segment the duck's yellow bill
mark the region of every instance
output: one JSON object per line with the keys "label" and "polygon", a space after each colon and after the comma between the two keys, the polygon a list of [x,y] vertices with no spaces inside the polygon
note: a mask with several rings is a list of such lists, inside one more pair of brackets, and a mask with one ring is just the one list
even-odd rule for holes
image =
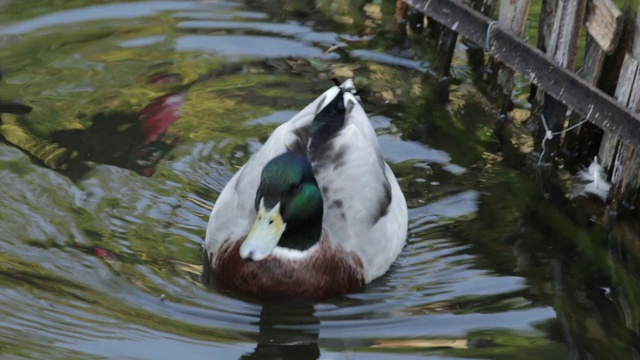
{"label": "duck's yellow bill", "polygon": [[280,203],[276,204],[273,208],[267,211],[264,206],[264,200],[261,199],[256,220],[249,234],[240,248],[240,256],[246,260],[259,261],[269,256],[277,245],[286,227],[286,223],[284,222],[280,213]]}

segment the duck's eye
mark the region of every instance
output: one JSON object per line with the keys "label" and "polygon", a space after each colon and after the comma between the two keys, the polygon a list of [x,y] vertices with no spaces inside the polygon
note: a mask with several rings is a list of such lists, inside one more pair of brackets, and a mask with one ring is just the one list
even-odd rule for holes
{"label": "duck's eye", "polygon": [[302,188],[302,183],[298,183],[291,186],[290,190],[292,193],[296,193],[300,191]]}

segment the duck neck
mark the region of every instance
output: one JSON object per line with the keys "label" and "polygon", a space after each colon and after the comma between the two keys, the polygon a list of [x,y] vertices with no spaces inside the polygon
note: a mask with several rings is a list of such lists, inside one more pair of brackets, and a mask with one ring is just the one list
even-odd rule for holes
{"label": "duck neck", "polygon": [[281,237],[280,241],[278,242],[278,246],[301,251],[304,251],[310,248],[314,245],[319,242],[322,232],[322,219],[320,216],[320,219],[296,224],[291,224],[294,226],[287,226],[287,228]]}

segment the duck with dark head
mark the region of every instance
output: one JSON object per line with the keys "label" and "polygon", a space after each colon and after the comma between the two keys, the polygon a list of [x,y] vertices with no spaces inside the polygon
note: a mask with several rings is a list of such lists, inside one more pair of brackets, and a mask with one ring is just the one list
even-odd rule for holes
{"label": "duck with dark head", "polygon": [[344,85],[332,87],[290,120],[277,128],[262,147],[234,176],[222,191],[210,216],[205,242],[206,252],[204,273],[225,286],[263,298],[290,298],[319,299],[354,291],[386,272],[404,246],[407,230],[407,211],[406,202],[393,173],[382,157],[376,135],[366,114],[352,92],[353,84],[348,80]]}

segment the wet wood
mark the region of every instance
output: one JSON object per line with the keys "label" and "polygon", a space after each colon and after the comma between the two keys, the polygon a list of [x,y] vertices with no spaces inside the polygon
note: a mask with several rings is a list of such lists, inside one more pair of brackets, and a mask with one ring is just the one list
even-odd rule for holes
{"label": "wet wood", "polygon": [[444,28],[440,35],[437,48],[437,56],[431,68],[431,70],[438,79],[444,78],[449,76],[451,66],[458,34],[454,31],[448,28]]}
{"label": "wet wood", "polygon": [[610,54],[617,47],[623,28],[623,19],[621,11],[617,7],[611,0],[591,0],[588,5],[586,19],[586,27],[588,32],[598,45],[602,48],[605,53]]}
{"label": "wet wood", "polygon": [[[612,207],[614,211],[631,209],[636,203],[638,199],[638,190],[640,187],[640,155],[638,150],[627,144],[619,142],[613,165],[611,180],[613,187],[613,196],[614,202]],[[620,78],[620,83],[623,83],[623,91],[629,91],[629,95],[627,101],[627,106],[632,111],[637,113],[640,108],[640,63],[635,59],[628,61],[635,65],[635,72],[633,78],[624,79]],[[628,57],[633,58],[630,54]]]}
{"label": "wet wood", "polygon": [[[548,47],[547,45],[551,32],[552,32],[554,15],[556,13],[557,1],[555,0],[542,0],[541,10],[538,21],[538,30],[536,47],[542,52],[546,52]],[[541,105],[543,103],[544,95],[543,91],[538,92],[538,86],[532,82],[531,89],[528,100],[532,105],[532,114],[536,114],[540,113]],[[538,127],[539,120],[531,125],[531,119],[530,118],[528,127],[533,131]]]}
{"label": "wet wood", "polygon": [[587,0],[559,0],[552,31],[547,48],[547,54],[553,58],[559,65],[573,71],[575,65],[577,52],[577,44],[584,17]]}
{"label": "wet wood", "polygon": [[615,212],[631,210],[636,205],[638,198],[638,190],[640,186],[640,156],[637,150],[626,144],[621,144],[616,155],[616,159],[614,163],[614,168],[612,177],[613,189],[612,197],[614,200],[611,207]]}
{"label": "wet wood", "polygon": [[[615,134],[605,133],[600,146],[599,157],[602,165],[608,171],[613,186],[611,196],[613,200],[609,209],[615,212],[630,208],[637,202],[637,192],[640,185],[640,157],[637,151],[631,146],[620,141]],[[631,54],[626,54],[623,62],[615,95],[619,102],[637,113],[640,100],[640,90],[638,86],[640,82],[640,63]]]}
{"label": "wet wood", "polygon": [[[585,59],[581,75],[583,79],[592,85],[596,86],[601,75],[604,62],[606,56],[605,52],[595,40],[592,36],[587,36],[585,50]],[[563,142],[563,151],[565,155],[565,160],[570,162],[575,159],[587,148],[588,136],[578,136],[582,131],[582,125],[574,130],[566,133]],[[579,114],[574,112],[570,116],[567,128],[583,122],[584,117]]]}
{"label": "wet wood", "polygon": [[[510,32],[516,37],[521,38],[525,29],[529,10],[531,5],[531,0],[515,0],[513,1],[501,1],[499,9],[499,18],[498,23],[501,28]],[[510,101],[511,103],[511,96],[514,86],[514,71],[500,63],[496,63],[494,67],[494,73],[497,74],[497,82],[501,90],[501,95],[499,98],[499,107],[500,115],[504,115],[511,110]]]}
{"label": "wet wood", "polygon": [[[583,22],[586,5],[586,0],[559,0],[556,6],[553,25],[550,33],[544,35],[548,40],[546,46],[548,55],[560,66],[573,70],[577,59],[576,50],[581,27]],[[563,130],[566,117],[567,106],[562,103],[562,99],[556,99],[545,96],[544,101],[541,121],[545,121],[548,129],[555,133],[559,133]],[[540,163],[549,163],[556,157],[560,142],[560,136],[547,137],[547,128],[540,126],[535,135],[536,149],[541,156]]]}
{"label": "wet wood", "polygon": [[606,54],[592,36],[587,36],[585,48],[585,59],[581,74],[582,78],[589,83],[593,85],[596,85],[602,73],[602,70]]}
{"label": "wet wood", "polygon": [[[542,0],[541,11],[538,22],[537,44],[536,45],[539,50],[546,53],[549,46],[554,23],[555,15],[557,11],[557,0]],[[527,127],[535,134],[541,125],[540,116],[544,102],[545,93],[541,89],[539,92],[536,84],[532,83],[528,101],[532,104],[531,115],[527,122]]]}
{"label": "wet wood", "polygon": [[613,161],[615,157],[618,146],[618,137],[612,133],[606,132],[603,136],[599,149],[598,155],[598,159],[603,168],[607,171],[609,177],[610,177],[612,168]]}
{"label": "wet wood", "polygon": [[499,18],[498,23],[501,28],[511,32],[515,37],[521,37],[524,32],[529,11],[531,4],[531,0],[512,0],[510,1],[501,1],[499,8]]}
{"label": "wet wood", "polygon": [[408,6],[404,1],[400,0],[396,0],[395,5],[394,18],[393,16],[395,26],[397,32],[402,33],[406,33],[406,21],[408,10]]}
{"label": "wet wood", "polygon": [[547,52],[549,42],[551,37],[550,34],[552,33],[554,20],[558,3],[557,4],[557,0],[543,0],[539,19],[538,30],[538,37],[537,48],[544,52]]}
{"label": "wet wood", "polygon": [[[638,200],[638,192],[640,188],[640,158],[639,149],[633,147],[626,143],[619,143],[613,167],[612,176],[614,206],[613,210],[626,210],[634,208]],[[623,83],[625,90],[630,86],[629,96],[627,102],[627,107],[632,111],[636,113],[640,112],[640,64],[638,55],[640,54],[640,43],[638,40],[640,37],[640,14],[638,12],[634,30],[633,42],[631,45],[630,53],[626,56],[634,59],[628,62],[635,64],[635,70],[633,78],[620,78],[619,83]]]}
{"label": "wet wood", "polygon": [[[631,49],[631,53],[634,58],[640,60],[640,19],[636,19],[634,31],[634,36],[632,42]],[[640,3],[638,6],[637,16],[640,17]]]}
{"label": "wet wood", "polygon": [[[548,129],[554,132],[561,131],[563,124],[560,119],[562,119],[566,108],[557,107],[558,102],[547,94],[543,89],[535,89],[535,96],[532,88],[532,94],[531,98],[532,108],[530,117],[527,121],[527,126],[532,132],[534,139],[534,151],[539,157],[539,164],[546,163],[550,163],[549,159],[553,159],[556,154],[555,150],[559,140],[553,137],[549,139],[546,133]],[[544,0],[542,6],[542,12],[540,18],[538,33],[539,40],[537,45],[539,49],[548,54],[553,58],[557,44],[557,39],[554,41],[554,27],[559,20],[555,20],[559,11],[559,0]],[[550,145],[548,149],[553,149],[553,151],[547,151],[547,145]],[[546,143],[551,141],[551,144]]]}
{"label": "wet wood", "polygon": [[[640,63],[631,56],[627,54],[623,62],[619,78],[620,79],[615,93],[615,97],[622,106],[629,107],[631,98],[636,77],[640,74]],[[603,137],[599,152],[599,159],[602,165],[610,174],[613,169],[613,163],[617,152],[619,141],[619,135],[608,131]]]}
{"label": "wet wood", "polygon": [[[496,26],[494,26],[489,37],[489,53],[546,91],[555,98],[561,99],[574,110],[606,131],[608,131],[634,146],[640,146],[640,119],[637,115],[622,107],[612,98],[566,69],[559,67],[550,59],[538,50],[531,47],[517,38]],[[491,20],[456,1],[446,0],[404,0],[418,10],[459,33],[477,44],[484,44],[487,40],[487,30]]]}

